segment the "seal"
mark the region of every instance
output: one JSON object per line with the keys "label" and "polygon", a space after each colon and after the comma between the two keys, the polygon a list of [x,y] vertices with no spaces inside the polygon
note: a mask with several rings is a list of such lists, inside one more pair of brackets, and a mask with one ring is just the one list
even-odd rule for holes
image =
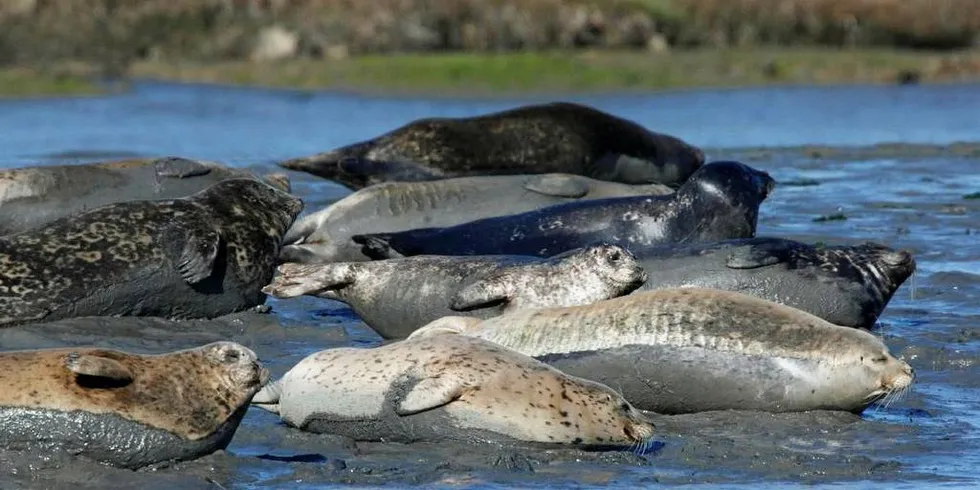
{"label": "seal", "polygon": [[0,443],[5,449],[36,452],[46,455],[58,452],[125,468],[135,469],[167,461],[195,459],[226,447],[232,438],[254,395],[268,381],[268,373],[249,349],[233,342],[217,342],[191,349],[155,355],[142,355],[106,349],[84,348],[0,352],[0,382],[5,388],[0,395]]}
{"label": "seal", "polygon": [[173,319],[210,318],[246,309],[264,303],[265,296],[260,289],[273,278],[282,237],[304,205],[299,199],[254,179],[230,179],[188,197],[174,200],[132,201],[107,205],[79,215],[62,218],[40,229],[0,238],[0,327],[83,316],[155,316]]}
{"label": "seal", "polygon": [[632,255],[620,246],[597,244],[544,259],[534,257],[489,255],[468,257],[422,256],[380,261],[305,265],[289,263],[279,266],[279,275],[262,291],[277,298],[289,298],[306,295],[341,301],[349,305],[363,321],[385,339],[404,339],[414,330],[443,316],[463,314],[480,318],[485,318],[521,308],[586,304],[627,294],[644,283],[647,274]]}
{"label": "seal", "polygon": [[300,218],[286,234],[280,260],[284,262],[315,263],[364,261],[369,259],[350,238],[354,234],[404,231],[420,227],[451,226],[482,218],[501,216],[539,209],[555,204],[612,197],[672,194],[673,190],[663,184],[631,185],[597,180],[569,174],[521,175],[465,177],[423,182],[391,182],[374,185],[351,194],[323,210]]}
{"label": "seal", "polygon": [[911,253],[871,242],[854,246],[834,245],[812,245],[782,238],[757,237],[700,244],[632,249],[646,271],[656,271],[638,291],[683,287],[718,289],[740,292],[800,309],[837,325],[872,329],[893,295],[915,270],[916,264]]}
{"label": "seal", "polygon": [[504,254],[548,256],[602,240],[631,249],[669,243],[681,244],[751,237],[755,235],[759,208],[776,184],[768,174],[738,162],[722,161],[708,164],[700,169],[672,195],[624,197],[560,204],[520,214],[478,220],[446,228],[424,228],[394,233],[353,235],[351,240],[363,246],[362,251],[371,258],[378,259],[417,255],[469,255]]}
{"label": "seal", "polygon": [[531,358],[489,342],[465,336],[447,335],[395,342],[376,348],[337,348],[308,355],[281,378],[256,394],[251,403],[276,413],[288,425],[308,432],[334,434],[365,441],[424,442],[451,441],[509,443],[524,442],[578,446],[585,448],[644,447],[649,442],[655,427],[615,391],[604,385],[572,377]]}
{"label": "seal", "polygon": [[[236,178],[257,178],[248,171],[224,166],[214,162],[193,160],[177,157],[124,160],[78,165],[60,165],[27,167],[0,171],[0,236],[39,228],[55,220],[109,204],[134,200],[171,199],[189,196],[221,181]],[[277,173],[264,176],[264,181],[286,192],[291,191],[288,176]]]}
{"label": "seal", "polygon": [[412,333],[411,338],[455,332],[487,340],[533,357],[574,376],[580,376],[617,388],[635,407],[663,414],[673,414],[720,410],[748,410],[778,412],[829,410],[860,412],[876,401],[897,398],[911,386],[915,375],[909,365],[891,355],[885,345],[868,331],[834,325],[806,312],[737,292],[695,288],[678,288],[643,292],[582,306],[520,310],[482,321],[467,317],[444,317]]}
{"label": "seal", "polygon": [[516,107],[504,111],[463,118],[429,118],[416,120],[375,138],[311,156],[286,160],[278,164],[284,168],[305,172],[337,182],[353,190],[386,181],[420,181],[463,176],[548,173],[560,172],[631,184],[659,183],[674,186],[681,184],[704,163],[704,152],[674,136],[653,132],[636,123],[585,105],[565,102]]}

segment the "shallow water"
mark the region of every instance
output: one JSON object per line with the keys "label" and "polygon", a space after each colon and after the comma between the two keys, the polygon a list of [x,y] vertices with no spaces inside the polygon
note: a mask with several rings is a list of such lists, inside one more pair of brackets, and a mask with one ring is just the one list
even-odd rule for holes
{"label": "shallow water", "polygon": [[[768,171],[782,183],[762,208],[758,233],[814,242],[853,243],[871,239],[914,252],[919,270],[898,292],[881,318],[879,333],[891,349],[915,367],[918,380],[908,397],[858,415],[822,412],[801,414],[713,413],[657,418],[659,444],[645,455],[442,445],[355,444],[285,428],[272,415],[252,408],[228,449],[196,461],[140,472],[121,471],[86,463],[46,461],[0,452],[0,488],[139,486],[145,488],[323,488],[336,484],[493,488],[572,488],[593,486],[644,487],[658,484],[719,485],[713,488],[786,488],[798,485],[825,487],[964,488],[980,484],[980,327],[980,201],[962,198],[980,190],[980,140],[980,85],[949,86],[793,88],[573,98],[681,137],[708,149],[709,159],[734,158]],[[506,108],[533,100],[428,100],[144,83],[125,95],[95,98],[0,101],[0,167],[124,157],[174,155],[215,160],[272,172],[275,159],[309,154],[376,135],[419,117],[468,115]],[[220,322],[69,331],[54,327],[0,331],[0,349],[96,344],[148,352],[174,350],[221,339],[235,340],[254,348],[276,377],[313,350],[346,345],[371,346],[381,341],[340,303],[305,298],[268,301],[274,312]],[[347,189],[305,174],[291,173],[294,187],[312,213],[348,193]],[[844,213],[846,220],[815,222],[816,217]]]}

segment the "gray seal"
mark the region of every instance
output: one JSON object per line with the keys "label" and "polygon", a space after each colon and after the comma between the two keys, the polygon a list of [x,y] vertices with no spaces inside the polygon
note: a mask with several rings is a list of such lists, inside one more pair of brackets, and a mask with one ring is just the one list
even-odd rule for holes
{"label": "gray seal", "polygon": [[[57,219],[87,211],[104,205],[132,200],[169,199],[185,197],[205,189],[218,182],[234,178],[254,178],[250,172],[221,165],[217,163],[176,157],[124,160],[78,165],[34,166],[0,171],[0,236],[39,228]],[[289,193],[290,189],[288,177],[283,174],[269,174],[263,180]]]}
{"label": "gray seal", "polygon": [[655,427],[615,391],[600,384],[567,375],[529,357],[480,339],[453,335],[401,341],[374,348],[334,348],[309,355],[288,371],[282,378],[260,390],[251,403],[279,414],[285,424],[305,431],[346,436],[355,440],[410,442],[464,441],[470,443],[490,442],[500,444],[520,442],[602,448],[647,446]]}
{"label": "gray seal", "polygon": [[0,238],[0,327],[83,316],[156,316],[173,319],[209,318],[239,311],[264,303],[265,296],[260,289],[273,278],[283,235],[303,207],[302,201],[269,185],[253,179],[229,179],[184,199],[152,201],[132,201],[104,206],[85,213],[57,220],[42,228]]}
{"label": "gray seal", "polygon": [[385,339],[404,339],[414,330],[442,316],[463,314],[480,318],[485,318],[520,308],[584,304],[627,294],[643,284],[647,275],[632,255],[622,247],[605,244],[597,244],[586,248],[573,250],[547,259],[519,256],[484,256],[462,257],[424,256],[369,262],[318,264],[284,264],[279,267],[280,274],[262,291],[277,298],[288,298],[307,295],[345,302],[370,327]]}
{"label": "gray seal", "polygon": [[417,120],[372,139],[311,156],[281,161],[281,167],[305,172],[337,182],[353,190],[386,181],[420,181],[462,176],[545,173],[567,173],[630,184],[658,183],[674,186],[681,184],[704,163],[704,152],[675,137],[650,131],[636,123],[584,105],[565,102],[524,106],[499,112],[464,118],[430,118]]}
{"label": "gray seal", "polygon": [[107,349],[79,348],[0,352],[0,382],[5,387],[0,394],[0,443],[7,450],[29,451],[47,456],[57,452],[129,469],[135,469],[167,461],[195,459],[226,447],[232,438],[254,395],[268,380],[268,373],[251,350],[231,342],[218,342],[191,349],[155,355],[141,355]]}
{"label": "gray seal", "polygon": [[708,164],[700,169],[672,195],[666,196],[612,198],[562,204],[514,215],[483,219],[445,228],[424,228],[394,233],[353,235],[352,240],[363,246],[363,252],[371,258],[378,259],[417,255],[470,255],[505,254],[547,256],[602,241],[632,249],[670,243],[681,244],[754,237],[756,230],[759,208],[776,184],[768,174],[738,162],[722,161]]}
{"label": "gray seal", "polygon": [[783,304],[805,311],[837,325],[868,329],[872,328],[896,291],[916,269],[915,260],[909,252],[870,242],[854,246],[832,245],[812,245],[782,238],[757,237],[683,246],[665,246],[631,250],[649,273],[647,282],[637,291],[682,287],[695,287],[736,291]]}
{"label": "gray seal", "polygon": [[370,260],[349,237],[358,234],[402,231],[422,227],[446,227],[484,218],[519,213],[562,203],[623,196],[670,195],[674,190],[660,184],[632,185],[597,180],[569,174],[537,174],[529,175],[463,177],[423,182],[391,182],[374,185],[351,194],[322,210],[299,218],[285,236],[281,261],[307,263],[346,262]]}
{"label": "gray seal", "polygon": [[643,292],[582,306],[520,310],[481,321],[467,317],[445,317],[416,331],[409,337],[455,333],[475,336],[539,359],[567,373],[615,387],[636,407],[665,415],[718,410],[748,410],[778,412],[829,410],[860,412],[875,402],[900,397],[911,385],[915,375],[909,365],[891,355],[884,343],[868,331],[835,325],[800,310],[736,292],[694,288],[678,288]]}

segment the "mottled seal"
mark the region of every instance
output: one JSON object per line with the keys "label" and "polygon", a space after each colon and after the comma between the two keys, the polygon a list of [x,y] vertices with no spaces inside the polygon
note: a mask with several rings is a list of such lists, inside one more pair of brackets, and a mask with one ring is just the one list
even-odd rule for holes
{"label": "mottled seal", "polygon": [[562,204],[514,215],[483,219],[445,228],[425,228],[394,233],[353,235],[352,240],[362,245],[365,255],[377,259],[426,254],[437,255],[462,255],[507,254],[547,256],[602,240],[631,249],[667,243],[693,243],[755,236],[759,208],[774,187],[774,181],[768,174],[738,162],[722,161],[708,164],[700,169],[671,196],[612,198]]}
{"label": "mottled seal", "polygon": [[733,409],[780,412],[815,410],[862,411],[873,402],[902,393],[913,381],[912,367],[892,356],[882,341],[866,331],[832,324],[800,310],[739,293],[701,288],[679,288],[644,292],[582,306],[521,310],[485,320],[462,317],[444,317],[416,331],[409,339],[455,331],[494,342],[538,359],[572,375],[581,376],[616,388],[637,408],[667,414]]}
{"label": "mottled seal", "polygon": [[262,389],[251,402],[278,414],[286,424],[306,431],[346,436],[356,440],[407,442],[434,442],[452,440],[507,443],[517,441],[590,447],[644,446],[653,434],[654,426],[616,392],[601,384],[569,376],[533,359],[490,342],[466,336],[443,335],[396,342],[376,348],[338,348],[321,351],[305,358],[278,380]]}
{"label": "mottled seal", "polygon": [[[79,165],[34,166],[0,171],[0,236],[39,228],[57,219],[109,204],[133,200],[169,199],[185,197],[205,189],[218,182],[234,178],[248,178],[255,177],[248,171],[224,166],[214,162],[200,161],[177,157],[125,160]],[[282,174],[269,174],[263,180],[286,192],[290,190],[288,177]]]}
{"label": "mottled seal", "polygon": [[645,282],[646,274],[631,254],[620,246],[597,244],[545,259],[523,256],[480,256],[468,257],[422,256],[380,261],[305,265],[285,264],[279,267],[280,274],[262,292],[281,298],[311,295],[347,303],[364,322],[385,339],[405,338],[414,330],[442,316],[462,314],[483,318],[520,308],[585,304],[627,294]]}
{"label": "mottled seal", "polygon": [[675,186],[681,184],[704,163],[704,152],[676,137],[650,131],[636,123],[581,104],[557,102],[525,106],[474,117],[419,119],[375,138],[312,156],[281,161],[280,165],[288,169],[303,171],[338,182],[354,190],[385,181],[416,181],[476,175],[524,174],[561,172],[630,184],[658,183]]}
{"label": "mottled seal", "polygon": [[647,271],[656,271],[638,291],[680,287],[695,287],[736,291],[794,307],[815,315],[834,324],[858,328],[872,328],[895,292],[915,270],[916,262],[910,253],[871,242],[853,246],[812,245],[782,238],[757,237],[683,246],[665,246],[631,249]]}
{"label": "mottled seal", "polygon": [[85,213],[57,220],[40,229],[0,238],[0,327],[80,316],[155,316],[176,319],[216,317],[261,304],[266,299],[260,289],[273,278],[283,235],[303,207],[302,201],[269,185],[253,179],[225,180],[189,197],[175,200],[135,201],[107,205]]}
{"label": "mottled seal", "polygon": [[226,447],[233,436],[253,396],[268,381],[268,373],[259,363],[255,354],[241,345],[229,342],[218,342],[192,349],[156,355],[141,355],[106,349],[79,348],[0,352],[0,382],[5,388],[0,394],[0,443],[5,449],[35,451],[46,456],[57,451],[121,467],[134,469],[165,461],[193,459]]}
{"label": "mottled seal", "polygon": [[421,227],[450,226],[478,219],[530,211],[555,204],[611,197],[672,194],[673,190],[663,184],[631,185],[597,180],[569,174],[524,175],[464,177],[425,182],[391,182],[379,184],[357,191],[323,210],[300,218],[286,234],[281,258],[283,262],[317,263],[363,261],[369,259],[349,237],[356,234],[403,231]]}

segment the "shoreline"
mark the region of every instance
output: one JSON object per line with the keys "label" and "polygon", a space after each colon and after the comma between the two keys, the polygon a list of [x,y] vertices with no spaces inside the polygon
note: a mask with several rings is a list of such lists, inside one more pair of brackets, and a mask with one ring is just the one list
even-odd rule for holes
{"label": "shoreline", "polygon": [[[299,91],[333,91],[363,96],[488,98],[643,93],[705,89],[713,90],[795,86],[933,84],[980,82],[980,50],[937,52],[890,49],[754,48],[676,50],[658,55],[645,52],[601,50],[525,52],[494,54],[468,53],[375,55],[332,60],[299,59],[270,62],[224,61],[209,63],[183,61],[171,62],[134,62],[121,84],[131,81],[187,82],[251,88],[285,89]],[[112,88],[98,81],[96,66],[75,62],[38,69],[23,67],[0,68],[0,99],[103,95],[119,91],[118,81]]]}

